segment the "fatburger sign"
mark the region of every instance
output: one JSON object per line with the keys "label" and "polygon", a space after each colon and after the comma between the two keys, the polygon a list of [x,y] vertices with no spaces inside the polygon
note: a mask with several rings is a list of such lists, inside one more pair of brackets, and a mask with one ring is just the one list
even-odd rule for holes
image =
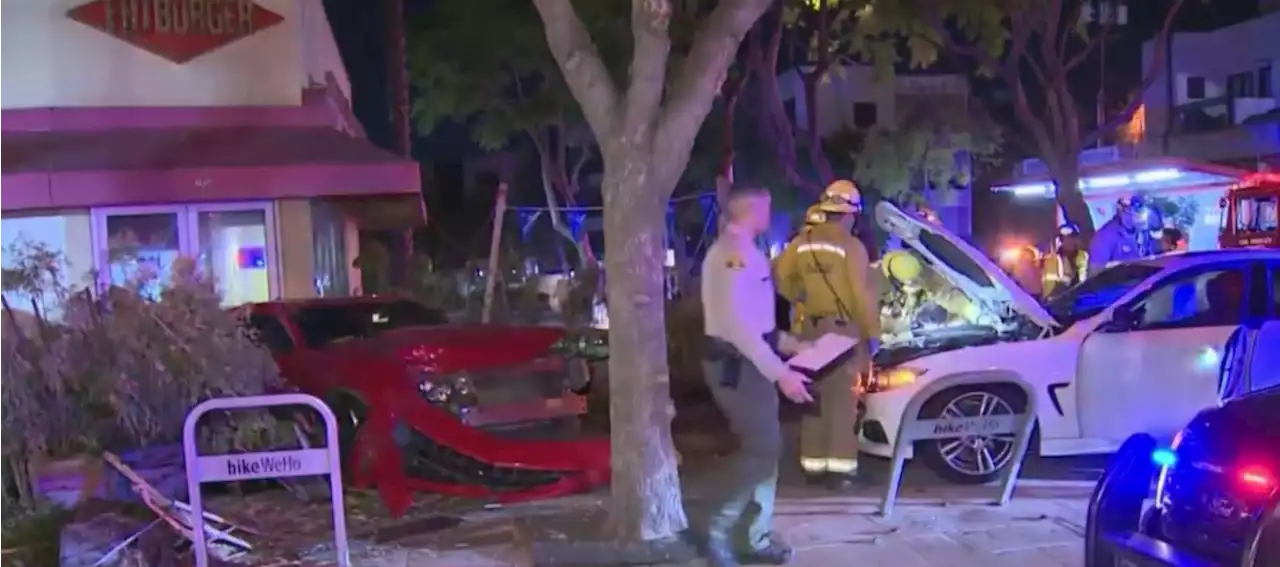
{"label": "fatburger sign", "polygon": [[71,9],[67,15],[70,19],[91,27],[176,63],[184,63],[283,21],[283,17],[258,5],[251,0],[97,0]]}

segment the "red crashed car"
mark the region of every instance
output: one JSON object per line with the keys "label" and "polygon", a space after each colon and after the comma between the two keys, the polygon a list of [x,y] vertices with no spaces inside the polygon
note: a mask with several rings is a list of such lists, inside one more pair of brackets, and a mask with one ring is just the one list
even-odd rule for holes
{"label": "red crashed car", "polygon": [[550,421],[576,421],[586,410],[586,400],[573,391],[581,386],[570,369],[579,367],[562,348],[570,343],[563,328],[450,323],[442,312],[399,297],[350,297],[250,304],[240,308],[261,342],[271,350],[287,383],[326,402],[337,416],[346,481],[358,486],[375,485],[394,514],[407,508],[414,490],[510,501],[560,495],[594,488],[609,479],[608,439],[540,439],[507,434],[513,426]]}

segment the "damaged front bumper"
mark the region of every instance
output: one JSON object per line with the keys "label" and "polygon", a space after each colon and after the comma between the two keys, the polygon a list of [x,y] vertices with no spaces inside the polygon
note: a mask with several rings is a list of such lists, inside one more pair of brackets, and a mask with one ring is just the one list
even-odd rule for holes
{"label": "damaged front bumper", "polygon": [[[393,515],[403,514],[411,504],[413,492],[423,491],[463,497],[512,502],[555,497],[590,491],[608,482],[610,474],[610,450],[608,437],[548,440],[502,436],[478,427],[484,418],[468,420],[415,399],[411,400],[390,400],[373,405],[368,419],[358,432],[348,459],[352,485],[376,488]],[[537,419],[547,415],[577,415],[545,401],[538,411],[525,407],[521,413],[509,407],[498,422],[507,423],[504,419],[520,416]],[[577,404],[579,396],[567,395],[558,399],[561,404]]]}

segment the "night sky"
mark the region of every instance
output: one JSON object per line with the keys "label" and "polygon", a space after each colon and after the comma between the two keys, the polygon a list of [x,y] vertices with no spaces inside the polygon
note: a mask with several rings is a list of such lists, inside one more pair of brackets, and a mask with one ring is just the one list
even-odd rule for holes
{"label": "night sky", "polygon": [[[384,148],[391,145],[392,136],[386,77],[384,0],[323,0],[352,83],[354,112],[363,123],[372,142]],[[460,213],[464,202],[462,196],[433,194],[432,187],[459,187],[463,185],[461,161],[476,151],[462,127],[446,125],[438,128],[430,138],[414,138],[414,154],[422,163],[429,207],[436,210],[445,209]],[[1142,75],[1140,52],[1141,43],[1158,29],[1164,10],[1170,0],[1144,0],[1128,4],[1143,7],[1130,9],[1131,24],[1123,34],[1115,34],[1108,53],[1107,75],[1108,91],[1129,92],[1139,83]],[[1175,28],[1185,31],[1214,29],[1257,16],[1257,0],[1187,0]],[[434,0],[405,0],[407,26],[412,26],[416,15],[419,19]],[[998,198],[979,190],[974,214],[979,215]],[[1079,87],[1086,92],[1096,92],[1099,73],[1085,71],[1080,73],[1080,80],[1094,83]],[[1029,153],[1010,146],[1010,164]],[[488,216],[481,203],[478,211],[464,211],[468,216]],[[994,177],[1004,177],[1008,173],[992,172]],[[999,86],[992,90],[999,98]],[[1045,211],[1052,216],[1051,204]],[[436,223],[442,217],[433,215]]]}
{"label": "night sky", "polygon": [[[383,0],[323,0],[353,86],[354,112],[363,123],[372,141],[386,148],[391,140],[388,98],[386,89]],[[1187,0],[1178,22],[1178,29],[1187,31],[1211,29],[1246,19],[1257,14],[1257,0]],[[439,162],[458,161],[471,151],[462,128],[454,127],[445,129],[430,140],[418,139],[415,143],[415,154],[426,161]],[[1111,65],[1110,72],[1118,81],[1135,80],[1140,71],[1134,67],[1136,60],[1132,55],[1141,41],[1159,23],[1154,21],[1134,21],[1132,36],[1120,40],[1130,45],[1121,45],[1115,58],[1124,62]],[[433,0],[404,0],[408,25],[424,12]],[[1130,11],[1134,18],[1161,13],[1134,9]],[[1146,0],[1152,4],[1166,4],[1169,0]]]}

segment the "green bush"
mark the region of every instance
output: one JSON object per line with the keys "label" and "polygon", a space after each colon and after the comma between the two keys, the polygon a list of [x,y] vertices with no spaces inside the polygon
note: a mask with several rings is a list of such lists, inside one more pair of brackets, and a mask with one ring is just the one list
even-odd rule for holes
{"label": "green bush", "polygon": [[[223,309],[214,282],[198,274],[193,260],[180,259],[169,268],[173,278],[155,299],[138,292],[150,282],[145,276],[125,287],[113,287],[98,295],[87,289],[72,293],[64,283],[65,266],[60,257],[41,246],[24,243],[5,251],[12,268],[4,269],[3,290],[32,298],[27,308],[4,301],[4,331],[0,341],[2,353],[3,454],[14,484],[24,489],[26,464],[35,459],[57,459],[87,454],[181,443],[184,420],[191,407],[209,398],[260,394],[280,386],[280,377],[269,352],[257,345],[237,316]],[[232,416],[215,414],[203,421],[199,441],[205,453],[262,448],[293,436],[263,411],[241,411]],[[24,505],[33,504],[24,492]]]}

